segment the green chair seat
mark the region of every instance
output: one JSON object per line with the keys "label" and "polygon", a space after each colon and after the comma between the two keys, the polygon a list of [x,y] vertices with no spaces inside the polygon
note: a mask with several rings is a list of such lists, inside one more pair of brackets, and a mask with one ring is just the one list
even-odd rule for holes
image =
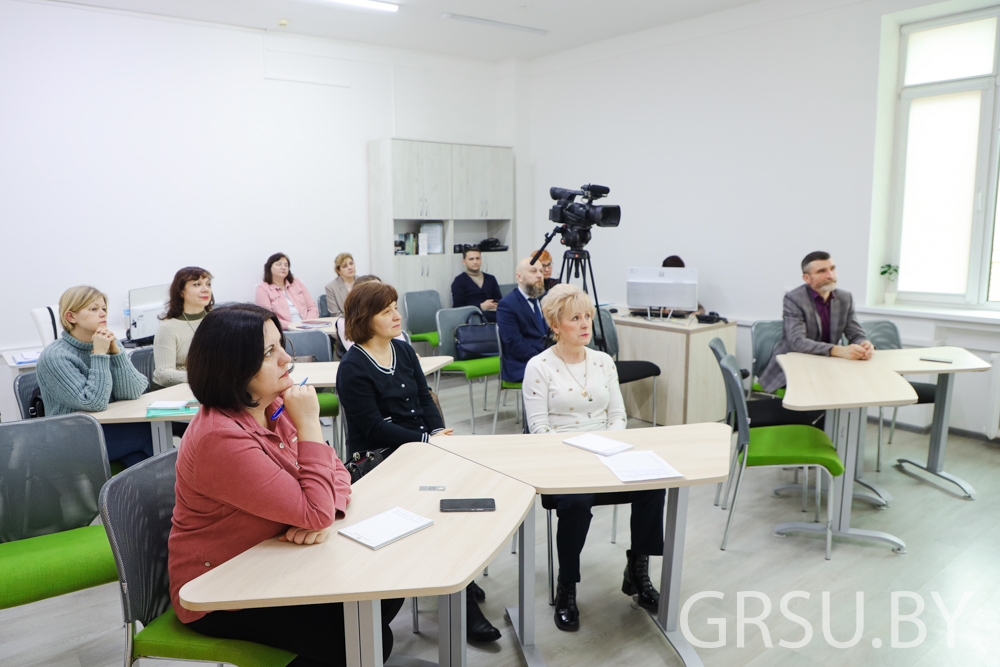
{"label": "green chair seat", "polygon": [[103,525],[94,525],[11,542],[0,543],[0,558],[3,574],[0,578],[0,609],[13,607],[119,580],[118,574],[110,545]]}
{"label": "green chair seat", "polygon": [[410,335],[411,341],[424,341],[429,343],[431,347],[439,347],[439,335],[437,331],[425,333],[411,333]]}
{"label": "green chair seat", "polygon": [[808,425],[781,425],[749,429],[749,455],[746,466],[790,466],[819,465],[825,467],[834,478],[844,473],[844,466],[837,453],[836,449],[824,431]]}
{"label": "green chair seat", "polygon": [[498,375],[500,371],[500,359],[499,356],[460,361],[455,361],[443,368],[442,371],[454,371],[463,372],[468,380],[476,379],[482,377]]}
{"label": "green chair seat", "polygon": [[336,394],[324,392],[318,392],[317,396],[320,408],[320,417],[337,417],[340,411],[339,404],[339,400]]}
{"label": "green chair seat", "polygon": [[520,390],[522,387],[522,382],[509,382],[501,379],[501,389],[513,389]]}
{"label": "green chair seat", "polygon": [[116,475],[125,470],[126,468],[125,464],[120,460],[109,461],[109,465],[112,476]]}
{"label": "green chair seat", "polygon": [[178,619],[172,607],[134,636],[133,658],[148,657],[228,663],[242,667],[284,667],[297,657],[291,652],[246,641],[213,638],[199,633],[188,627]]}
{"label": "green chair seat", "polygon": [[763,388],[759,383],[755,382],[752,386],[752,391],[756,392],[765,393],[770,393],[783,399],[785,395],[786,389],[785,387],[780,388],[772,392],[766,392]]}

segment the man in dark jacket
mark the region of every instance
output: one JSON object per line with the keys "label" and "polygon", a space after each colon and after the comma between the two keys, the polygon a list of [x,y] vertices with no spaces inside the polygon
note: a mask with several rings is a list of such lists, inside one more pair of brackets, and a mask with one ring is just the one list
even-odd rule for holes
{"label": "man in dark jacket", "polygon": [[502,298],[497,309],[497,325],[503,348],[502,355],[501,378],[509,382],[522,382],[526,364],[530,359],[544,350],[548,327],[542,315],[539,301],[545,293],[543,274],[538,262],[531,264],[529,258],[521,260],[517,266],[516,276],[518,287]]}
{"label": "man in dark jacket", "polygon": [[452,306],[456,308],[466,306],[474,306],[480,308],[487,320],[495,323],[498,303],[502,297],[498,283],[494,276],[481,271],[482,261],[481,253],[478,247],[472,245],[464,250],[462,260],[466,270],[455,278],[452,284]]}

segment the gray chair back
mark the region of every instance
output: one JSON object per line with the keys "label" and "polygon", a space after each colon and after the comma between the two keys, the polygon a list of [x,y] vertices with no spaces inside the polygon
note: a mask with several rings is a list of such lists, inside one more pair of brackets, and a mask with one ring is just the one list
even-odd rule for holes
{"label": "gray chair back", "polygon": [[136,348],[130,353],[129,359],[134,367],[147,378],[148,382],[147,387],[144,393],[151,391],[153,386],[153,375],[155,368],[154,351],[153,347]]}
{"label": "gray chair back", "polygon": [[734,408],[736,427],[738,433],[737,452],[749,443],[749,422],[746,398],[744,394],[740,371],[735,357],[727,353],[719,362],[726,388],[728,402],[732,404]]}
{"label": "gray chair back", "polygon": [[506,295],[518,287],[518,284],[516,283],[500,284],[499,287],[502,297]]}
{"label": "gray chair back", "polygon": [[886,320],[877,320],[873,321],[860,322],[867,338],[877,350],[883,350],[902,349],[902,345],[900,335],[897,327],[893,322]]}
{"label": "gray chair back", "polygon": [[760,320],[752,323],[751,330],[753,355],[751,384],[761,375],[770,361],[774,349],[781,340],[783,333],[783,320]]}
{"label": "gray chair back", "polygon": [[[436,315],[441,308],[440,294],[435,290],[424,290],[404,293],[402,297],[403,315],[406,320],[406,329],[412,333],[428,333],[438,330]],[[439,354],[447,354],[454,356],[453,352]]]}
{"label": "gray chair back", "polygon": [[479,307],[471,306],[457,308],[439,309],[435,314],[436,327],[439,337],[438,355],[456,357],[455,330],[458,326],[466,324],[467,319],[472,312],[480,313]]}
{"label": "gray chair back", "polygon": [[89,526],[98,514],[98,494],[110,475],[103,433],[100,425],[92,415],[76,413],[52,417],[0,423],[0,542],[9,542]]}
{"label": "gray chair back", "polygon": [[324,331],[308,331],[285,332],[285,349],[288,354],[297,357],[306,357],[311,356],[315,357],[317,362],[330,362],[334,360],[330,338]]}
{"label": "gray chair back", "polygon": [[328,309],[328,305],[326,293],[318,297],[317,302],[319,317],[330,317],[330,313]]}
{"label": "gray chair back", "polygon": [[603,334],[606,346],[605,350],[616,362],[618,358],[619,345],[613,316],[607,309],[598,309],[598,319],[593,322],[591,341],[587,346],[593,349],[599,350],[599,340],[602,334],[602,325],[603,327]]}
{"label": "gray chair back", "polygon": [[38,416],[31,413],[31,399],[36,389],[38,389],[38,384],[36,371],[31,371],[18,374],[13,383],[13,389],[22,420]]}
{"label": "gray chair back", "polygon": [[[719,337],[715,337],[709,342],[709,346],[719,363],[727,356],[727,351],[724,343]],[[735,411],[732,400],[727,389],[726,395],[727,399],[726,416],[726,421],[731,424],[731,417]],[[742,389],[742,381],[741,386]]]}
{"label": "gray chair back", "polygon": [[170,607],[168,568],[168,542],[175,499],[175,490],[177,449],[172,449],[131,467],[115,476],[101,489],[99,503],[101,518],[109,539],[119,575],[124,620],[126,624],[139,621],[145,626]]}

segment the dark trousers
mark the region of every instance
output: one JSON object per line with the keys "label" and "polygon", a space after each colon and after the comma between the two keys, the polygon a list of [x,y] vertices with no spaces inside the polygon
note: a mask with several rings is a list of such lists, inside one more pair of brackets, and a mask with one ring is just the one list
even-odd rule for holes
{"label": "dark trousers", "polygon": [[790,410],[784,407],[780,398],[774,397],[762,397],[747,401],[747,409],[751,428],[780,425],[812,425],[822,430],[824,426],[825,411],[802,411]]}
{"label": "dark trousers", "polygon": [[[346,652],[343,603],[327,603],[323,604],[211,612],[187,625],[199,633],[218,638],[250,641],[296,653],[298,657],[288,667],[346,666]],[[401,609],[404,599],[381,600],[383,658],[388,659],[393,646],[393,637],[389,624]]]}
{"label": "dark trousers", "polygon": [[558,549],[559,577],[563,581],[576,583],[580,581],[580,557],[592,518],[591,508],[598,499],[604,504],[622,504],[631,503],[631,521],[632,553],[638,555],[663,555],[663,517],[665,497],[665,489],[658,490],[636,491],[602,494],[553,495],[556,505],[558,523],[556,540]]}
{"label": "dark trousers", "polygon": [[106,449],[109,461],[120,460],[126,468],[136,464],[152,456],[153,454],[151,425],[147,422],[134,422],[128,423],[102,424]]}

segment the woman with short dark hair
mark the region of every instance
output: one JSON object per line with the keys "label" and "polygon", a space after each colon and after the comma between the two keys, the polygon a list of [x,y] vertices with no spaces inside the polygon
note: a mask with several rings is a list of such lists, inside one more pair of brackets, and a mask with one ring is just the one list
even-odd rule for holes
{"label": "woman with short dark hair", "polygon": [[272,255],[265,261],[263,280],[256,288],[256,304],[277,314],[282,329],[287,330],[294,323],[319,317],[318,307],[301,280],[296,280],[290,270],[290,261],[287,255],[279,252]]}
{"label": "woman with short dark hair", "polygon": [[[294,384],[289,376],[291,357],[285,352],[278,317],[268,310],[248,303],[218,308],[207,315],[195,333],[188,355],[188,382],[202,406],[183,437],[177,459],[173,525],[169,539],[169,573],[171,601],[179,619],[196,631],[213,637],[246,640],[291,651],[299,656],[291,665],[346,665],[343,604],[337,603],[255,609],[196,612],[181,607],[178,595],[182,585],[276,534],[280,540],[301,545],[321,544],[327,537],[335,520],[344,518],[351,497],[350,476],[332,448],[323,441],[315,389]],[[402,605],[402,600],[382,600],[383,656],[390,656],[393,638],[388,625]]]}
{"label": "woman with short dark hair", "polygon": [[187,382],[186,362],[189,348],[195,332],[205,315],[210,312],[215,302],[211,286],[212,275],[205,269],[198,267],[184,267],[176,273],[170,286],[166,312],[160,317],[162,321],[154,338],[154,357],[153,388],[158,389]]}

